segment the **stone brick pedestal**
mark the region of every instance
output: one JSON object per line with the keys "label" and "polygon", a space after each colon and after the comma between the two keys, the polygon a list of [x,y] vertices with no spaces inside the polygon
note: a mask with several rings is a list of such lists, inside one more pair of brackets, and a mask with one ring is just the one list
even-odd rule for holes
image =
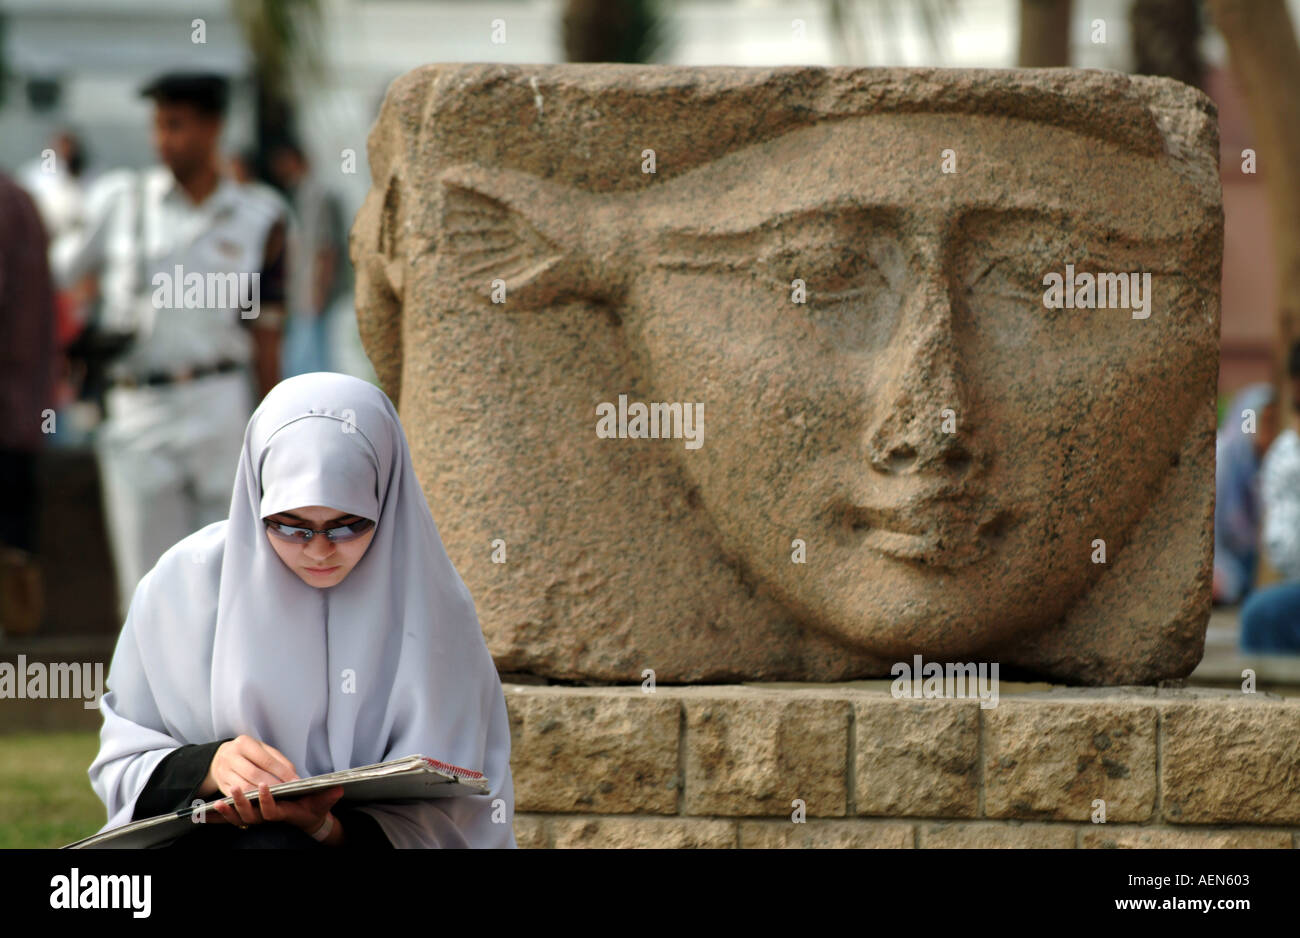
{"label": "stone brick pedestal", "polygon": [[[504,685],[511,721],[517,840],[520,847],[1048,847],[1295,847],[1300,836],[1300,700],[1228,691],[1128,687],[1087,689],[1003,684],[997,705],[981,709],[979,699],[895,699],[886,681],[841,684],[752,684],[655,688]],[[801,802],[806,820],[795,823],[796,802]]]}

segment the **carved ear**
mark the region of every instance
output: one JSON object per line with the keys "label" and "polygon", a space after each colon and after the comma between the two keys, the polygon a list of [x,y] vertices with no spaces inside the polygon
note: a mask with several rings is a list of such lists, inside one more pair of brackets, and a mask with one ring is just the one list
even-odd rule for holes
{"label": "carved ear", "polygon": [[470,164],[448,169],[439,176],[443,186],[439,251],[444,268],[469,288],[490,297],[494,280],[504,280],[508,292],[531,285],[561,288],[565,285],[545,275],[567,258],[572,260],[578,249],[570,218],[582,193],[515,170],[492,169]]}

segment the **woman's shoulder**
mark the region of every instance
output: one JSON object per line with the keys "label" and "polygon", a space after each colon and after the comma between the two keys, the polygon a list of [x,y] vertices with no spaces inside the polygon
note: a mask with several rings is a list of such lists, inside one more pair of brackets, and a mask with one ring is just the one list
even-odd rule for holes
{"label": "woman's shoulder", "polygon": [[221,520],[210,524],[186,536],[166,550],[137,586],[132,604],[143,602],[152,606],[174,602],[184,602],[192,607],[210,598],[214,603],[219,586],[227,520]]}
{"label": "woman's shoulder", "polygon": [[186,536],[166,550],[158,560],[156,567],[195,566],[213,564],[220,565],[225,541],[225,534],[228,522],[224,519],[209,524]]}

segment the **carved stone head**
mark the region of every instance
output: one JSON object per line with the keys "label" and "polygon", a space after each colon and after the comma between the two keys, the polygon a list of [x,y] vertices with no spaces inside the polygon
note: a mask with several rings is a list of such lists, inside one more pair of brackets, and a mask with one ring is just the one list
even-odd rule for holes
{"label": "carved stone head", "polygon": [[[439,66],[396,81],[370,141],[375,186],[352,235],[363,336],[387,390],[399,404],[430,505],[501,667],[576,679],[637,681],[646,667],[661,681],[837,679],[887,674],[891,662],[911,659],[1000,661],[1003,671],[1087,683],[1147,682],[1186,674],[1199,659],[1209,604],[1222,213],[1212,104],[1178,82],[1088,71]],[[677,438],[606,438],[596,423],[620,398],[703,415],[694,448]]]}

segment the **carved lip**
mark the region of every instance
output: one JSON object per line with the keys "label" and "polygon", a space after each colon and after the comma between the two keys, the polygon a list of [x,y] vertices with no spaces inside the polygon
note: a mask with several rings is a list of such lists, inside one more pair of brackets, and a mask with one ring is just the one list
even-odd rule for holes
{"label": "carved lip", "polygon": [[1013,520],[1010,512],[989,508],[979,509],[968,496],[954,500],[933,498],[912,499],[899,506],[880,507],[848,504],[843,507],[841,517],[848,528],[865,546],[888,556],[938,567],[961,567],[975,562],[986,556]]}

